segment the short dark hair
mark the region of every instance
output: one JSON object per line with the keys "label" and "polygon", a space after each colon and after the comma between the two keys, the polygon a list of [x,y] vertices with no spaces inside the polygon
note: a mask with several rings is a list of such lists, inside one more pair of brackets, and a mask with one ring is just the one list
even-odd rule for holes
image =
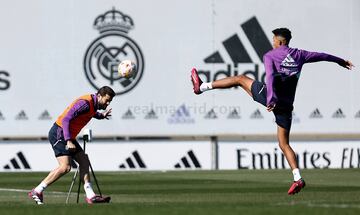
{"label": "short dark hair", "polygon": [[288,45],[292,37],[291,35],[291,31],[287,28],[278,28],[276,29],[275,29],[271,32],[276,36],[280,36],[284,38],[285,38],[285,39]]}
{"label": "short dark hair", "polygon": [[104,86],[102,87],[98,90],[97,94],[100,94],[101,96],[105,96],[106,94],[113,98],[115,95],[115,93],[113,89],[108,86]]}

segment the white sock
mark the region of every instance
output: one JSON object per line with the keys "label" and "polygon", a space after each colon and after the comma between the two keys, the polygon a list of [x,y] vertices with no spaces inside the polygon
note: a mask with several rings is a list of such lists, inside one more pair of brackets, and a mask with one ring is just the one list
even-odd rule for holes
{"label": "white sock", "polygon": [[212,82],[208,82],[206,83],[202,83],[200,86],[200,90],[201,92],[205,92],[205,91],[213,89],[212,84]]}
{"label": "white sock", "polygon": [[87,198],[91,198],[95,196],[96,195],[93,190],[90,182],[86,182],[84,185],[84,188],[86,195]]}
{"label": "white sock", "polygon": [[46,189],[47,185],[46,183],[42,182],[35,188],[34,189],[37,193],[41,193]]}
{"label": "white sock", "polygon": [[292,171],[294,179],[294,181],[297,181],[301,179],[300,171],[297,167],[296,169],[293,169]]}

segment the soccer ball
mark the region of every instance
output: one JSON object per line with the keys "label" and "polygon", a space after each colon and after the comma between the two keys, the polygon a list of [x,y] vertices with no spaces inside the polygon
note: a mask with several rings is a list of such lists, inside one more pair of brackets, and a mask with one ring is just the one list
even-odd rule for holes
{"label": "soccer ball", "polygon": [[118,66],[118,74],[120,77],[129,78],[133,77],[136,72],[136,65],[133,61],[129,60],[122,60]]}

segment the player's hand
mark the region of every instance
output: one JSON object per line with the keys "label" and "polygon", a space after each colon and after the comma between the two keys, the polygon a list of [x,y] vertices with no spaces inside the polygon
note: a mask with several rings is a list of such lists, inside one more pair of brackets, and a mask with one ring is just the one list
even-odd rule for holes
{"label": "player's hand", "polygon": [[76,151],[76,147],[71,140],[68,140],[67,142],[66,149],[71,152],[75,152]]}
{"label": "player's hand", "polygon": [[342,66],[348,69],[348,70],[352,70],[353,67],[355,67],[352,62],[347,60],[348,61],[344,61],[346,62],[342,65],[340,66]]}
{"label": "player's hand", "polygon": [[111,117],[112,108],[109,109],[102,113],[104,118],[105,119],[109,119],[110,115]]}
{"label": "player's hand", "polygon": [[273,111],[276,105],[276,103],[272,103],[267,106],[267,111],[269,112]]}

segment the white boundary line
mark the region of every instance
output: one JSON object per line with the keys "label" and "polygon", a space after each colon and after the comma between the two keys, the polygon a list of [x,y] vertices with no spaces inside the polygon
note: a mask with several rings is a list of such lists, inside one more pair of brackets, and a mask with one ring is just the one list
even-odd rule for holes
{"label": "white boundary line", "polygon": [[305,206],[315,208],[315,207],[324,208],[360,208],[360,205],[354,204],[336,204],[318,203],[308,203],[302,202],[304,203],[298,202],[300,203],[295,203],[291,202],[293,203],[281,203],[275,204],[273,205],[280,206],[292,206],[296,205],[301,206]]}
{"label": "white boundary line", "polygon": [[[31,190],[20,189],[4,188],[0,188],[0,191],[16,192],[25,193],[27,193],[31,191]],[[67,193],[65,192],[52,191],[48,191],[47,193],[56,194],[63,195],[67,195]]]}
{"label": "white boundary line", "polygon": [[304,204],[309,207],[313,207],[330,208],[360,208],[360,205],[344,204],[325,204],[307,203],[309,204]]}

